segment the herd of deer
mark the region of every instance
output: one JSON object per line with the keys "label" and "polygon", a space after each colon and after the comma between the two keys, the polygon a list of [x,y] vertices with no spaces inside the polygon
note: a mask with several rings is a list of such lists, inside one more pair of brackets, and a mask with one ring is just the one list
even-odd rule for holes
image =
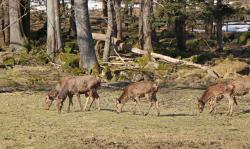
{"label": "herd of deer", "polygon": [[[70,77],[65,77],[59,80],[55,88],[48,93],[47,93],[45,102],[46,104],[46,108],[48,111],[52,103],[55,99],[57,102],[57,108],[59,113],[60,113],[64,102],[67,97],[69,98],[69,103],[67,111],[69,112],[70,108],[73,104],[72,99],[74,95],[76,95],[81,109],[81,111],[86,111],[87,106],[90,98],[92,100],[88,109],[89,111],[94,101],[96,102],[96,106],[100,111],[100,100],[99,96],[97,92],[97,88],[101,85],[101,80],[95,76],[89,75],[82,76]],[[216,104],[224,98],[224,97],[228,99],[229,103],[228,111],[228,115],[232,116],[234,103],[237,105],[236,96],[241,96],[245,95],[249,92],[250,88],[250,76],[245,76],[237,79],[219,83],[209,86],[204,92],[201,97],[197,99],[198,101],[198,108],[201,113],[204,108],[206,103],[208,103],[210,107],[210,114],[215,110]],[[155,104],[158,116],[160,115],[159,102],[156,97],[156,94],[159,88],[158,84],[152,81],[140,81],[138,82],[132,83],[126,87],[123,91],[122,95],[116,100],[116,109],[118,113],[120,113],[125,103],[130,99],[134,101],[135,105],[133,113],[135,114],[137,105],[140,103],[140,97],[146,97],[149,102],[149,107],[145,114],[147,116],[149,112],[154,103]],[[82,106],[80,98],[80,94],[85,94],[86,100],[84,108]]]}

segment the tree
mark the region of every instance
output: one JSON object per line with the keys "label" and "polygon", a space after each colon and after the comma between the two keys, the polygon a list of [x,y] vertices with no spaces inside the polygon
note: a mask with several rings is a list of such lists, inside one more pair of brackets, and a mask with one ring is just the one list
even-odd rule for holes
{"label": "tree", "polygon": [[55,57],[57,53],[61,52],[63,48],[63,45],[61,37],[61,33],[59,17],[59,4],[58,0],[47,0],[47,54],[52,58],[54,58]]}
{"label": "tree", "polygon": [[[4,26],[4,15],[3,8],[4,7],[0,6],[0,46],[4,45],[5,44],[4,37],[4,30],[3,32]],[[2,3],[2,0],[0,0],[0,3]]]}
{"label": "tree", "polygon": [[97,60],[95,51],[94,46],[93,38],[92,37],[90,23],[89,19],[88,6],[88,0],[75,0],[75,16],[77,32],[77,39],[79,47],[80,55],[80,65],[81,67],[86,69],[90,72],[94,70],[95,71],[94,69],[98,69],[99,71],[99,65]]}
{"label": "tree", "polygon": [[152,0],[144,0],[143,11],[142,15],[143,21],[143,49],[148,50],[148,52],[153,49],[152,44],[151,33],[152,35],[152,29],[150,21],[150,16],[152,12]]}
{"label": "tree", "polygon": [[[222,15],[217,15],[216,23],[217,33],[217,42],[218,50],[223,50],[223,33],[222,29],[223,23],[223,15],[221,14]],[[222,0],[217,0],[217,4],[216,7],[217,5],[217,10],[220,10],[222,7]]]}
{"label": "tree", "polygon": [[209,12],[210,12],[209,10],[213,9],[214,5],[214,0],[208,0],[207,4],[206,2],[205,10],[206,14],[205,15],[205,28],[206,38],[212,39],[213,37],[213,18]]}
{"label": "tree", "polygon": [[112,32],[114,23],[112,22],[114,22],[113,17],[112,5],[112,1],[110,0],[108,0],[107,4],[108,6],[108,25],[106,35],[104,50],[103,56],[103,60],[104,62],[108,62],[109,60],[110,51],[111,43]]}
{"label": "tree", "polygon": [[178,50],[186,50],[186,30],[185,32],[186,24],[186,20],[191,16],[187,13],[191,12],[186,10],[188,7],[189,9],[193,9],[192,4],[192,0],[188,1],[190,5],[189,4],[187,8],[187,0],[179,0],[175,1],[167,0],[162,0],[157,3],[161,6],[159,6],[157,12],[157,17],[155,18],[156,22],[154,25],[156,26],[160,26],[165,23],[168,24],[174,24],[175,27],[174,32],[175,30],[176,44]]}
{"label": "tree", "polygon": [[185,20],[186,20],[184,16],[179,16],[181,17],[176,18],[175,23],[175,30],[176,36],[177,48],[180,50],[185,50],[186,48],[186,40],[185,25]]}
{"label": "tree", "polygon": [[143,12],[144,4],[144,0],[140,0],[140,4],[139,19],[139,36],[138,34],[139,41],[139,45],[142,50],[143,48],[144,43],[143,30]]}
{"label": "tree", "polygon": [[27,43],[27,39],[24,33],[22,22],[21,16],[20,1],[18,0],[9,0],[9,12],[10,30],[10,44],[9,46],[12,51],[18,51],[24,48],[26,48]]}
{"label": "tree", "polygon": [[115,3],[115,8],[116,20],[117,28],[117,32],[116,36],[118,40],[121,40],[122,38],[122,25],[121,10],[121,0],[116,0]]}
{"label": "tree", "polygon": [[21,0],[21,7],[20,7],[21,9],[22,23],[24,31],[25,36],[29,38],[30,36],[30,0]]}
{"label": "tree", "polygon": [[2,2],[3,6],[3,16],[4,24],[3,22],[4,28],[4,40],[6,45],[9,45],[10,41],[10,34],[9,19],[9,12],[8,1],[6,0]]}
{"label": "tree", "polygon": [[107,17],[108,16],[107,11],[108,7],[107,9],[107,0],[102,0],[102,7],[103,17]]}
{"label": "tree", "polygon": [[74,0],[71,0],[71,7],[70,22],[70,35],[73,37],[77,36],[76,35],[76,30],[75,17],[74,4]]}

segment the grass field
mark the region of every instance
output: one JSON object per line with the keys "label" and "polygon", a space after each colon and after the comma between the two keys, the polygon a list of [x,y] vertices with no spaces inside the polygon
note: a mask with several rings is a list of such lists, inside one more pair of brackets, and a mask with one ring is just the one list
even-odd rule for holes
{"label": "grass field", "polygon": [[[62,114],[58,114],[54,104],[50,111],[43,110],[43,101],[45,92],[20,92],[0,94],[0,149],[10,148],[41,149],[53,149],[92,148],[187,148],[238,148],[250,148],[250,104],[249,95],[244,97],[239,100],[239,106],[235,108],[235,112],[233,117],[226,116],[227,105],[227,101],[223,100],[219,105],[217,109],[217,114],[213,115],[208,114],[208,107],[202,114],[198,114],[194,99],[201,94],[203,90],[191,89],[161,89],[157,96],[161,104],[161,117],[156,117],[156,110],[152,108],[150,115],[146,117],[141,115],[132,115],[132,101],[125,105],[123,113],[117,114],[113,111],[114,107],[113,100],[121,94],[120,90],[101,89],[99,91],[101,98],[101,106],[102,110],[100,112],[93,110],[86,112],[80,112],[78,103],[74,99],[74,105],[70,113],[66,113],[68,101],[65,102]],[[147,102],[141,102],[141,108],[145,111],[147,107]]]}

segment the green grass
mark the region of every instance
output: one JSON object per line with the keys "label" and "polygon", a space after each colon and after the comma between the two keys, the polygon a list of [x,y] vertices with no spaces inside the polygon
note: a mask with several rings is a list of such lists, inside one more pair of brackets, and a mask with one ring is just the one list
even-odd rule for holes
{"label": "green grass", "polygon": [[[68,101],[66,101],[61,114],[58,114],[54,104],[51,110],[47,111],[43,109],[43,104],[45,92],[33,92],[27,93],[21,92],[0,94],[0,149],[11,148],[41,149],[82,148],[231,148],[250,148],[250,126],[249,128],[250,120],[249,103],[249,95],[244,97],[239,100],[239,106],[235,109],[235,113],[233,117],[229,117],[225,115],[227,108],[227,101],[223,100],[219,105],[217,110],[217,114],[213,115],[208,114],[208,107],[202,114],[198,114],[194,99],[202,93],[202,90],[188,89],[162,89],[157,96],[161,104],[161,117],[156,117],[156,110],[152,108],[150,115],[146,117],[139,114],[132,116],[132,102],[127,103],[124,108],[124,112],[120,114],[113,113],[114,105],[114,99],[121,94],[120,90],[101,89],[99,92],[101,96],[101,106],[102,110],[100,112],[93,110],[86,112],[79,112],[79,105],[74,98],[74,105],[70,113],[66,113]],[[141,102],[141,109],[146,111],[147,105],[147,101]]]}

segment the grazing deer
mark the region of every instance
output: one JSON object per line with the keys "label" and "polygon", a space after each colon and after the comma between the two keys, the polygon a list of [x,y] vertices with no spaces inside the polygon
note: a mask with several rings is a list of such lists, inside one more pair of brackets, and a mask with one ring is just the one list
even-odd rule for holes
{"label": "grazing deer", "polygon": [[[240,78],[227,82],[229,83],[227,84],[231,84],[229,85],[233,86],[233,90],[231,95],[231,99],[235,100],[236,102],[236,96],[243,96],[249,93],[250,87],[250,76],[245,76]],[[233,103],[230,103],[229,105],[230,111],[227,113],[230,115],[232,115],[233,111]]]}
{"label": "grazing deer", "polygon": [[92,101],[88,110],[90,109],[94,101],[96,100],[98,108],[99,111],[100,109],[99,100],[99,96],[97,92],[96,91],[99,86],[100,86],[101,80],[93,76],[89,75],[84,75],[86,76],[81,76],[73,77],[67,80],[64,85],[58,93],[57,98],[56,96],[57,103],[58,113],[60,113],[63,105],[64,100],[65,100],[68,96],[70,101],[69,104],[68,112],[72,101],[73,95],[77,94],[78,100],[81,108],[81,112],[83,110],[80,99],[80,94],[85,94],[86,98],[85,106],[84,107],[84,112],[86,109],[88,104],[89,98],[92,98]]}
{"label": "grazing deer", "polygon": [[218,102],[224,98],[225,96],[229,101],[229,105],[228,114],[230,114],[231,108],[235,102],[236,106],[237,104],[236,99],[231,97],[234,87],[234,86],[226,82],[224,83],[218,83],[214,85],[209,86],[204,92],[200,98],[198,98],[198,108],[201,114],[203,112],[205,105],[208,101],[208,103],[210,106],[210,113],[212,113],[215,109],[217,101]]}
{"label": "grazing deer", "polygon": [[[63,79],[62,77],[56,85],[56,87],[51,90],[46,94],[45,101],[45,105],[46,105],[45,109],[48,110],[49,110],[50,106],[51,108],[52,103],[56,98],[58,94],[62,88],[70,78],[73,78],[71,77],[63,77]],[[72,104],[73,104],[72,101],[69,100],[69,105]],[[68,108],[69,110],[69,107]]]}
{"label": "grazing deer", "polygon": [[129,85],[124,89],[122,95],[116,100],[116,104],[117,112],[119,113],[121,112],[124,105],[129,99],[132,99],[135,103],[135,105],[133,113],[136,114],[136,107],[140,102],[140,98],[142,97],[146,97],[149,102],[149,106],[148,110],[145,114],[147,116],[154,102],[157,110],[157,114],[158,116],[160,115],[159,102],[156,97],[156,94],[159,88],[159,87],[155,82],[149,81],[139,81],[141,82],[136,82]]}

